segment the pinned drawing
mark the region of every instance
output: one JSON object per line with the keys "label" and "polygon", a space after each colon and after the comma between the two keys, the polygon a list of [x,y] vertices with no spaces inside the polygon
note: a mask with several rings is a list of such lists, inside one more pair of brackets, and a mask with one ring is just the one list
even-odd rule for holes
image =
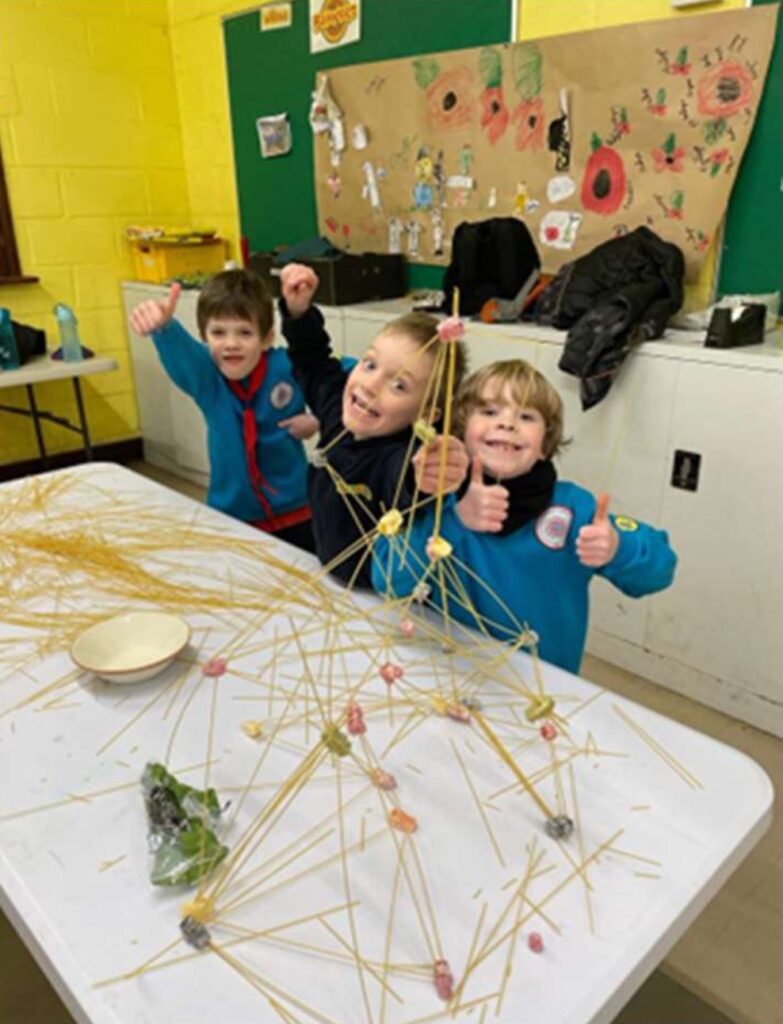
{"label": "pinned drawing", "polygon": [[262,116],[257,119],[256,123],[262,157],[267,158],[285,155],[291,151],[292,145],[291,129],[287,114],[283,113],[276,115]]}
{"label": "pinned drawing", "polygon": [[573,250],[579,227],[582,221],[582,214],[572,211],[550,210],[542,218],[539,229],[539,240],[543,246],[561,250]]}
{"label": "pinned drawing", "polygon": [[[524,217],[535,237],[552,207],[565,206],[580,219],[559,225],[557,246],[547,243],[542,252],[545,273],[556,272],[571,255],[581,256],[608,239],[622,222],[648,225],[686,254],[686,279],[693,279],[704,262],[703,238],[712,238],[725,211],[762,94],[774,37],[777,6],[766,6],[645,23],[644,28],[622,26],[522,42],[429,54],[329,70],[332,94],[347,124],[365,126],[369,145],[363,150],[340,150],[316,138],[316,187],[321,226],[330,215],[342,220],[352,204],[355,249],[387,251],[386,231],[358,210],[360,194],[368,199],[364,162],[386,170],[382,192],[384,214],[407,223],[414,214],[423,227],[415,258],[443,265],[448,257],[433,210],[441,211],[443,239],[448,240],[461,222],[484,220],[488,215]],[[342,196],[332,194],[327,178],[333,160],[341,160]],[[670,197],[679,192],[689,199],[679,204]]]}

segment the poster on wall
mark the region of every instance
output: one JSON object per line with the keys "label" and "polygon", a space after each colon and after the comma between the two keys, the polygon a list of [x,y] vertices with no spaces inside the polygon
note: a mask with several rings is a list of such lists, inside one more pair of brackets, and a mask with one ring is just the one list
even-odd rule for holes
{"label": "poster on wall", "polygon": [[644,225],[683,249],[688,279],[696,277],[724,214],[762,94],[773,43],[778,4],[756,8],[682,18],[340,68],[329,71],[329,89],[341,111],[348,140],[359,125],[367,145],[346,147],[339,160],[340,189],[334,189],[335,170],[325,138],[315,139],[315,177],[320,230],[343,248],[355,251],[402,251],[413,261],[448,264],[451,238],[458,223],[508,215],[523,219],[536,241],[545,271],[552,272],[606,240]]}
{"label": "poster on wall", "polygon": [[361,22],[361,0],[309,0],[310,53],[319,53],[359,41]]}

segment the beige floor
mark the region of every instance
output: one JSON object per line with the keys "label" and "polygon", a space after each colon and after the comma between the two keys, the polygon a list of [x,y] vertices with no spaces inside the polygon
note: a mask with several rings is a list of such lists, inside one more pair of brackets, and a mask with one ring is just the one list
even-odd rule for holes
{"label": "beige floor", "polygon": [[[777,1024],[783,1024],[783,833],[780,801],[777,797],[772,828],[668,956],[660,968],[618,1018],[615,1024]],[[586,678],[741,750],[758,762],[777,785],[783,776],[783,742],[771,736],[588,655],[581,670]],[[71,1020],[24,949],[0,914],[0,1024],[71,1024]],[[197,499],[203,499],[203,489],[141,462],[130,467]]]}

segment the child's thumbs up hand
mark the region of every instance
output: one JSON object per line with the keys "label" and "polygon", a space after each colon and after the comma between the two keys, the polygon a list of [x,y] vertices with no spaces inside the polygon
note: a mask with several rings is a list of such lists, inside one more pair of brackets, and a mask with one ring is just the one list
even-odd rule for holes
{"label": "child's thumbs up hand", "polygon": [[282,268],[280,277],[281,283],[281,292],[291,317],[299,317],[307,313],[319,284],[319,280],[313,269],[301,264],[291,263]]}
{"label": "child's thumbs up hand", "polygon": [[171,286],[166,298],[159,300],[148,300],[139,304],[131,313],[130,322],[134,332],[140,335],[148,335],[160,330],[173,318],[181,290],[181,285],[175,282]]}
{"label": "child's thumbs up hand", "polygon": [[470,483],[467,491],[456,507],[458,516],[463,525],[472,530],[480,532],[497,532],[501,530],[508,515],[509,497],[507,489],[501,485],[485,485],[483,481],[483,467],[480,459],[475,457],[472,464]]}
{"label": "child's thumbs up hand", "polygon": [[576,542],[576,549],[579,560],[583,565],[593,568],[600,568],[610,563],[616,554],[619,544],[619,537],[608,516],[609,495],[603,493],[599,495],[592,523],[580,529]]}

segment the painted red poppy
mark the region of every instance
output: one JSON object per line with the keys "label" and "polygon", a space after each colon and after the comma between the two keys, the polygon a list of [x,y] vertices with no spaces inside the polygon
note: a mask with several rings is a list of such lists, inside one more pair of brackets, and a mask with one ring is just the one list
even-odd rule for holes
{"label": "painted red poppy", "polygon": [[481,125],[486,131],[488,141],[494,145],[504,134],[508,126],[510,113],[504,101],[502,87],[488,87],[480,94],[480,101],[482,106]]}
{"label": "painted red poppy", "polygon": [[703,115],[714,117],[726,117],[738,112],[752,101],[754,89],[752,80],[747,70],[739,63],[725,62],[711,70],[700,80],[697,88],[698,108]]}
{"label": "painted red poppy", "polygon": [[677,173],[684,170],[684,160],[686,155],[686,151],[684,147],[673,147],[669,150],[664,146],[655,149],[651,151],[654,163],[654,171],[659,172],[669,171]]}
{"label": "painted red poppy", "polygon": [[595,145],[586,166],[581,189],[581,200],[584,208],[598,214],[606,216],[614,214],[621,206],[625,198],[627,190],[627,182],[625,169],[620,153],[608,146],[602,145],[595,135],[599,144]]}
{"label": "painted red poppy", "polygon": [[460,129],[470,125],[474,117],[475,94],[475,79],[473,73],[465,67],[457,67],[442,72],[429,86],[426,93],[426,115],[429,129],[434,131],[441,130],[450,131]]}
{"label": "painted red poppy", "polygon": [[520,150],[537,150],[543,145],[545,124],[543,104],[539,97],[529,101],[520,103],[514,112],[513,119],[517,125],[516,148]]}

